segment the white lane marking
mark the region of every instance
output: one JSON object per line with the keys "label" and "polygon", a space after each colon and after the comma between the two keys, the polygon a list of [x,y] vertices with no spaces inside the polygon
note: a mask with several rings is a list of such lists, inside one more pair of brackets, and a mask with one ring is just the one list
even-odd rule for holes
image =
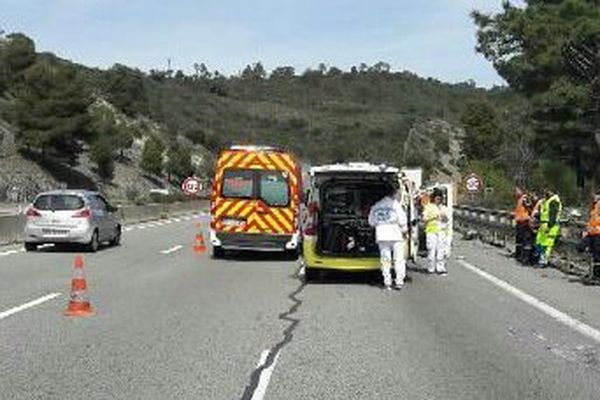
{"label": "white lane marking", "polygon": [[162,226],[165,224],[161,222],[154,222],[153,224],[156,226]]}
{"label": "white lane marking", "polygon": [[178,245],[166,250],[162,250],[161,253],[164,254],[169,254],[173,252],[177,251],[183,248],[183,246],[182,245]]}
{"label": "white lane marking", "polygon": [[174,218],[173,221],[175,222],[179,222],[182,220],[179,218]]}
{"label": "white lane marking", "polygon": [[269,349],[265,349],[261,354],[259,361],[256,366],[257,369],[263,366],[266,361],[270,351]]}
{"label": "white lane marking", "polygon": [[184,220],[188,221],[192,219],[193,219],[193,217],[187,216],[183,218]]}
{"label": "white lane marking", "polygon": [[544,302],[526,293],[504,281],[494,276],[463,260],[457,260],[462,266],[475,273],[528,304],[536,308],[557,321],[575,330],[581,334],[600,343],[600,331],[558,310]]}
{"label": "white lane marking", "polygon": [[136,228],[138,229],[142,229],[140,230],[146,229],[146,226],[144,225],[140,225]]}
{"label": "white lane marking", "polygon": [[133,230],[135,228],[133,227],[126,227],[122,229],[124,230],[122,231],[128,232]]}
{"label": "white lane marking", "polygon": [[164,224],[171,224],[173,221],[169,219],[170,220],[166,220],[165,219]]}
{"label": "white lane marking", "polygon": [[[262,371],[259,380],[259,382],[250,400],[262,400],[264,397],[273,371],[276,365],[280,353],[278,352],[275,356],[272,364],[267,368]],[[264,355],[266,351],[265,362],[270,350],[265,350]],[[262,360],[262,353],[261,358]]]}
{"label": "white lane marking", "polygon": [[23,311],[29,308],[34,307],[43,303],[61,296],[61,293],[52,293],[47,295],[8,310],[0,313],[0,320],[1,320],[19,312]]}
{"label": "white lane marking", "polygon": [[0,256],[7,256],[12,254],[16,254],[20,251],[18,250],[7,250],[9,251],[0,252]]}

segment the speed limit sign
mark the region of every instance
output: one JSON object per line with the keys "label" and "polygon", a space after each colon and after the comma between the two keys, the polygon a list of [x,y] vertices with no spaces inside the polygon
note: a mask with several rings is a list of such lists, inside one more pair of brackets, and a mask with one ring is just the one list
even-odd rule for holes
{"label": "speed limit sign", "polygon": [[198,195],[201,189],[201,184],[199,180],[197,178],[193,177],[187,177],[183,182],[181,186],[182,189],[185,194],[190,195]]}
{"label": "speed limit sign", "polygon": [[470,193],[478,193],[482,191],[483,187],[483,180],[477,175],[473,173],[469,175],[468,175],[465,180],[465,186],[466,190]]}

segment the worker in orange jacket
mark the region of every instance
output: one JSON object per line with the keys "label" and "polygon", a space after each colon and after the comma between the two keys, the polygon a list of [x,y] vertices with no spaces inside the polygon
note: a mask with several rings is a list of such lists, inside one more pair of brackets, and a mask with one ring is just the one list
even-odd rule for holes
{"label": "worker in orange jacket", "polygon": [[595,194],[592,203],[588,223],[584,235],[589,249],[592,254],[593,264],[593,268],[592,273],[594,278],[600,278],[600,189]]}
{"label": "worker in orange jacket", "polygon": [[529,264],[532,257],[533,245],[533,232],[530,225],[531,215],[531,204],[529,197],[521,190],[517,188],[516,192],[517,200],[515,208],[513,213],[516,227],[516,246],[515,257],[517,261],[524,265]]}

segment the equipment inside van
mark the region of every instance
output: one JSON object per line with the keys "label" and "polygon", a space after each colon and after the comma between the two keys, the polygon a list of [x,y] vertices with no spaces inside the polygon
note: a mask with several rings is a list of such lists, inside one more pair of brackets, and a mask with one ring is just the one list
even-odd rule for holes
{"label": "equipment inside van", "polygon": [[371,207],[382,198],[392,185],[391,179],[371,179],[367,176],[361,177],[337,177],[324,181],[321,187],[320,194],[322,207],[318,230],[317,252],[324,255],[363,256],[378,256],[379,251],[375,241],[374,229],[368,225],[368,216]]}

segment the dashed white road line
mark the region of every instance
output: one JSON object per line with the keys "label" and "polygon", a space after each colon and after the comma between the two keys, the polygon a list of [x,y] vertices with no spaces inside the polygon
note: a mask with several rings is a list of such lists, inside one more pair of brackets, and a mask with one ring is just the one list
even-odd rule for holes
{"label": "dashed white road line", "polygon": [[161,253],[164,254],[169,254],[177,251],[183,248],[183,246],[182,245],[178,245],[166,250],[162,250]]}
{"label": "dashed white road line", "polygon": [[52,293],[47,295],[31,301],[16,307],[10,309],[0,313],[0,320],[1,320],[10,316],[17,313],[36,306],[48,301],[56,298],[62,295],[60,293]]}
{"label": "dashed white road line", "polygon": [[[192,220],[194,217],[210,215],[206,213],[200,213],[199,215],[189,216],[182,216],[165,220],[157,221],[151,221],[134,225],[124,226],[122,232],[128,232],[132,231],[136,229],[143,230],[147,228],[160,227],[166,225],[183,221],[187,221]],[[13,249],[0,252],[0,257],[7,256],[19,253],[25,252],[24,247],[19,249]],[[38,249],[42,249],[54,246],[53,244],[38,245]]]}
{"label": "dashed white road line", "polygon": [[555,320],[573,329],[583,335],[600,343],[600,331],[572,317],[565,313],[558,310],[544,302],[498,278],[463,260],[457,262],[467,269],[473,272],[523,301],[549,316]]}
{"label": "dashed white road line", "polygon": [[[262,371],[259,380],[258,384],[250,400],[262,400],[264,397],[271,378],[271,376],[276,365],[280,354],[278,351],[271,365],[267,368]],[[271,350],[265,350],[261,355],[260,362],[259,360],[258,368],[260,368],[266,361]]]}

